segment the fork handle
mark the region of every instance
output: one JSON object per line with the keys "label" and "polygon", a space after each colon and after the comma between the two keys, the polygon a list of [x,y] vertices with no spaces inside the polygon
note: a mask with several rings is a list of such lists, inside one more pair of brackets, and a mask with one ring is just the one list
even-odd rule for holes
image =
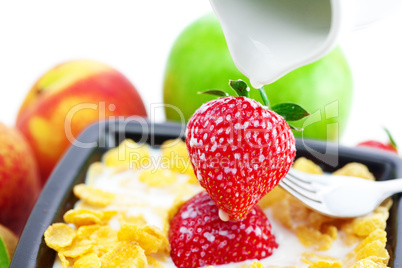
{"label": "fork handle", "polygon": [[386,197],[402,192],[402,178],[397,178],[399,179],[394,179],[390,180],[382,181],[379,182],[378,185]]}

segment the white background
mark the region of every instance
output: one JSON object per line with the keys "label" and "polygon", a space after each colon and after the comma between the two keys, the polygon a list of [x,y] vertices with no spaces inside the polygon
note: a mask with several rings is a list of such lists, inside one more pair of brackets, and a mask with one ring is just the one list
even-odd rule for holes
{"label": "white background", "polygon": [[[188,24],[211,10],[209,0],[146,0],[108,1],[82,0],[56,1],[52,0],[14,1],[1,0],[0,5],[0,122],[13,126],[18,110],[27,92],[37,79],[54,65],[68,60],[86,58],[101,61],[115,67],[127,76],[138,89],[146,105],[162,102],[162,82],[165,64],[170,48],[176,37]],[[353,111],[348,128],[341,141],[344,145],[355,145],[359,140],[374,139],[386,141],[386,136],[382,129],[384,125],[392,132],[397,142],[402,146],[401,102],[402,74],[402,12],[397,10],[385,19],[368,28],[349,33],[340,40],[340,44],[347,56],[354,74],[355,86]],[[163,111],[159,111],[155,117],[157,121],[164,121]]]}

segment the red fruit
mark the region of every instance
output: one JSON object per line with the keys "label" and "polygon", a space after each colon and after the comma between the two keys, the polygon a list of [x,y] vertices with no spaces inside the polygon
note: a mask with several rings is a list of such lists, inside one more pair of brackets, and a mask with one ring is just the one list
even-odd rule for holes
{"label": "red fruit", "polygon": [[40,181],[37,164],[32,151],[28,143],[18,130],[0,123],[0,225],[4,225],[10,229],[18,236],[20,235],[33,206],[40,192]]}
{"label": "red fruit", "polygon": [[362,146],[374,148],[390,151],[396,153],[397,153],[397,151],[396,147],[391,144],[392,143],[385,144],[377,141],[371,140],[363,142],[362,142],[358,144],[358,146]]}
{"label": "red fruit", "polygon": [[188,124],[186,132],[186,142],[193,168],[202,187],[206,189],[212,199],[224,213],[220,214],[222,219],[239,220],[245,218],[247,214],[265,194],[278,184],[287,173],[294,159],[295,153],[295,140],[292,132],[284,118],[262,106],[254,100],[244,97],[226,97],[210,101],[202,105],[193,115]]}
{"label": "red fruit", "polygon": [[221,220],[218,215],[218,208],[206,192],[202,192],[191,199],[184,204],[172,220],[169,232],[169,240],[171,247],[171,257],[176,266],[180,268],[193,268],[214,265],[224,264],[252,259],[262,259],[271,255],[273,250],[279,246],[275,241],[275,237],[271,232],[271,226],[269,221],[258,205],[254,207],[244,220],[235,222],[225,222]]}
{"label": "red fruit", "polygon": [[391,134],[391,133],[387,128],[383,128],[386,133],[388,137],[388,143],[383,143],[373,140],[371,140],[359,143],[357,146],[363,146],[380,149],[388,151],[395,153],[398,153],[397,145]]}

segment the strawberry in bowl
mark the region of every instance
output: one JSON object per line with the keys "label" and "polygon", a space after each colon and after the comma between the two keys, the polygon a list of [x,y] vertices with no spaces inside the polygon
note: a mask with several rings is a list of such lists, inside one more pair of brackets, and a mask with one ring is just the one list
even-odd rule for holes
{"label": "strawberry in bowl", "polygon": [[275,240],[275,236],[271,232],[271,225],[267,217],[258,205],[254,207],[244,220],[233,222],[225,222],[219,219],[218,214],[218,208],[205,191],[201,192],[185,203],[172,220],[169,232],[169,242],[172,248],[171,255],[173,261],[178,268],[195,268],[210,265],[214,265],[225,264],[233,262],[239,262],[250,259],[262,259],[271,255],[273,251],[278,245]]}

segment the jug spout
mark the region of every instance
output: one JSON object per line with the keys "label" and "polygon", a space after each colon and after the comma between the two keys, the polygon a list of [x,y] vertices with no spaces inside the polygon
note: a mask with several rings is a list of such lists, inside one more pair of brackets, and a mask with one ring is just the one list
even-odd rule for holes
{"label": "jug spout", "polygon": [[239,70],[250,79],[252,86],[256,88],[273,82],[292,70],[321,58],[335,46],[339,36],[345,26],[344,19],[345,15],[343,1],[339,0],[210,0],[212,7],[220,22],[233,60]]}

